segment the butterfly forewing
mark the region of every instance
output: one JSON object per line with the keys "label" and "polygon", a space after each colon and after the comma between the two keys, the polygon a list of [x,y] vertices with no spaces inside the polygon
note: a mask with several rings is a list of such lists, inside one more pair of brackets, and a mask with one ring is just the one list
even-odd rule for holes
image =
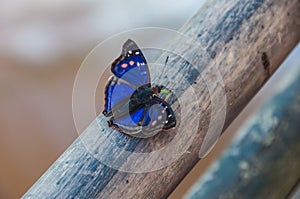
{"label": "butterfly forewing", "polygon": [[118,58],[112,63],[111,70],[115,76],[123,79],[129,83],[136,86],[137,87],[149,84],[150,87],[150,78],[148,66],[144,56],[141,51],[135,43],[135,42],[131,40],[127,40],[123,46],[122,52],[119,58]]}
{"label": "butterfly forewing", "polygon": [[114,76],[111,76],[106,87],[105,94],[105,108],[103,112],[104,115],[106,116],[110,116],[113,114],[112,111],[114,109],[116,110],[120,106],[129,100],[132,94],[134,93],[135,89],[133,88],[128,84],[118,78]]}

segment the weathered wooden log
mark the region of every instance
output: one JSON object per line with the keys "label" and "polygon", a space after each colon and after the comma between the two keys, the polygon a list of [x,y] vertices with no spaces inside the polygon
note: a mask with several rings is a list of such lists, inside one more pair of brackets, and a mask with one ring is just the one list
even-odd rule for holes
{"label": "weathered wooden log", "polygon": [[287,74],[284,80],[277,85],[278,91],[273,98],[266,102],[262,109],[251,117],[249,119],[237,134],[233,142],[223,154],[210,168],[193,187],[186,197],[191,199],[206,198],[270,198],[275,199],[288,198],[293,191],[300,179],[300,160],[299,156],[300,152],[300,60],[292,73]]}
{"label": "weathered wooden log", "polygon": [[[183,40],[174,42],[172,46],[173,51],[184,57],[188,57],[188,61],[170,57],[169,63],[165,71],[162,84],[170,87],[177,96],[183,96],[184,104],[180,104],[175,100],[172,106],[179,118],[189,118],[177,125],[181,128],[167,133],[161,133],[151,138],[141,139],[128,136],[108,128],[106,123],[106,119],[101,113],[97,118],[85,131],[25,194],[22,198],[121,198],[166,198],[181,180],[197,162],[200,148],[204,138],[211,138],[205,133],[209,130],[212,108],[211,98],[219,95],[219,88],[225,89],[227,103],[227,110],[225,124],[225,129],[275,71],[292,48],[299,42],[300,34],[299,8],[300,4],[298,0],[281,1],[277,0],[244,0],[240,1],[210,0],[199,11],[180,31],[184,35],[191,40],[198,41],[202,47],[197,46]],[[168,153],[174,153],[174,151],[161,152],[161,156],[152,156],[152,163],[143,158],[135,161],[138,156],[148,152],[158,150],[175,139],[173,135],[180,135],[175,152],[177,160],[167,167],[161,166],[162,162],[168,161]],[[201,75],[201,71],[206,71],[206,77],[212,80],[216,79],[216,68],[220,71],[224,84],[216,81],[214,85],[206,85]],[[200,111],[195,113],[195,103],[189,97],[191,86],[196,95]],[[187,145],[189,153],[183,153],[176,150]],[[209,59],[203,59],[203,48],[209,55]],[[160,170],[152,169],[153,162],[160,166]],[[186,106],[184,110],[179,110],[182,105]],[[223,123],[216,121],[215,125]],[[190,134],[193,128],[197,129]],[[191,145],[186,144],[192,140]],[[152,170],[152,172],[142,172]]]}

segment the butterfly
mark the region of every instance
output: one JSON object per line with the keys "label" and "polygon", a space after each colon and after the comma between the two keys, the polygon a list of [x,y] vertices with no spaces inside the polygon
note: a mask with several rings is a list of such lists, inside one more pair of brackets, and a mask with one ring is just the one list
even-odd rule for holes
{"label": "butterfly", "polygon": [[117,130],[123,133],[132,135],[142,133],[145,135],[162,130],[169,130],[176,126],[176,117],[170,105],[164,100],[157,95],[162,92],[170,94],[170,91],[163,86],[151,86],[151,82],[149,70],[146,60],[141,50],[133,40],[128,39],[123,45],[121,54],[111,65],[111,70],[114,75],[110,77],[105,89],[105,104],[103,114],[104,116],[109,117],[108,126]]}

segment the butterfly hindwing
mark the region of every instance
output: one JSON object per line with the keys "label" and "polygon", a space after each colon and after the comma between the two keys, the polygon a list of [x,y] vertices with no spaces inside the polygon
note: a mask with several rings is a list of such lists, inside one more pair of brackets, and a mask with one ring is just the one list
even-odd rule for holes
{"label": "butterfly hindwing", "polygon": [[121,129],[121,131],[125,130],[128,134],[137,132],[137,131],[141,130],[141,126],[138,124],[141,124],[142,120],[144,119],[145,107],[140,107],[142,108],[139,108],[135,111],[132,113],[127,113],[129,114],[122,116],[124,117],[119,117],[117,116],[116,118],[114,117],[111,118],[109,124],[116,128],[120,131]]}
{"label": "butterfly hindwing", "polygon": [[141,107],[132,113],[129,113],[122,116],[119,115],[110,119],[109,124],[115,128],[120,131],[124,131],[130,134],[134,133],[140,130],[144,132],[153,132],[159,130],[167,130],[175,127],[176,123],[175,115],[172,109],[169,104],[162,99],[157,97],[154,97],[151,104]]}
{"label": "butterfly hindwing", "polygon": [[148,108],[145,114],[145,117],[143,121],[143,131],[147,131],[162,130],[167,130],[172,128],[176,126],[176,120],[175,115],[172,109],[169,104],[162,99],[156,96],[154,96],[149,107]]}
{"label": "butterfly hindwing", "polygon": [[135,42],[129,39],[125,42],[123,46],[121,55],[112,63],[111,70],[116,77],[121,78],[131,84],[137,87],[147,84],[151,85],[150,84],[150,76],[148,66],[144,56],[142,52],[136,44]]}

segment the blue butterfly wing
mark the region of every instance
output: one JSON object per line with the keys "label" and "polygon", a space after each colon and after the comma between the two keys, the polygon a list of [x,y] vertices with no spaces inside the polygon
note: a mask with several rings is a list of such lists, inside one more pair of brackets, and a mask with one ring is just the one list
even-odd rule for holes
{"label": "blue butterfly wing", "polygon": [[129,134],[131,133],[135,133],[140,130],[141,130],[141,124],[144,118],[145,114],[145,107],[140,107],[142,108],[138,108],[137,110],[130,114],[120,117],[120,116],[110,118],[109,125],[113,127],[122,132],[124,131]]}
{"label": "blue butterfly wing", "polygon": [[162,99],[158,97],[155,96],[151,102],[150,106],[148,106],[147,111],[146,109],[145,116],[143,122],[143,132],[159,130],[167,130],[172,128],[176,126],[176,118],[174,113],[170,105]]}
{"label": "blue butterfly wing", "polygon": [[135,133],[140,130],[144,133],[149,133],[154,132],[160,130],[167,130],[171,129],[176,126],[176,120],[175,115],[172,109],[169,104],[162,99],[155,96],[151,102],[152,103],[139,108],[131,114],[127,114],[122,116],[118,115],[116,117],[112,117],[108,123],[110,127],[113,127],[121,132],[125,132],[128,134]]}
{"label": "blue butterfly wing", "polygon": [[111,70],[113,74],[119,78],[121,78],[131,84],[137,87],[148,84],[150,85],[151,80],[150,79],[150,75],[147,63],[145,58],[141,51],[135,42],[129,39],[125,42],[123,46],[121,55],[112,63]]}
{"label": "blue butterfly wing", "polygon": [[135,89],[125,82],[114,76],[111,76],[109,80],[106,87],[105,92],[105,107],[103,113],[106,117],[111,116],[113,113],[113,109],[117,111],[119,108],[128,102],[132,94],[135,90]]}

